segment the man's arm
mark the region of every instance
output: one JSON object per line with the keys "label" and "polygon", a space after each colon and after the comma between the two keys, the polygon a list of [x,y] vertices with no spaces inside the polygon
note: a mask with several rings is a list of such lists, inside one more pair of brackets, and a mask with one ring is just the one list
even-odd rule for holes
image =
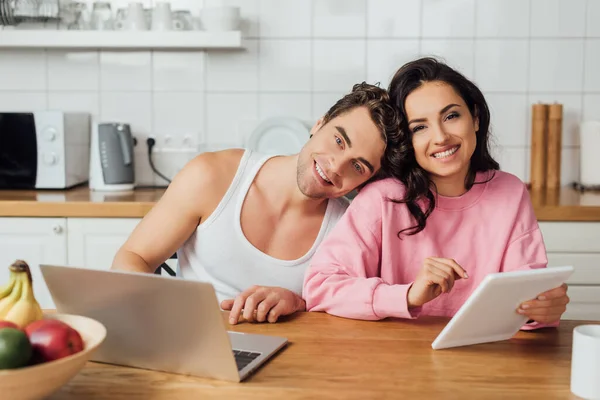
{"label": "man's arm", "polygon": [[192,160],[177,174],[160,200],[142,220],[134,230],[127,240],[115,255],[111,269],[147,273],[153,273],[159,265],[167,259],[189,238],[200,222],[212,203],[219,201],[223,178],[219,183],[219,164],[224,157],[215,153],[205,153]]}

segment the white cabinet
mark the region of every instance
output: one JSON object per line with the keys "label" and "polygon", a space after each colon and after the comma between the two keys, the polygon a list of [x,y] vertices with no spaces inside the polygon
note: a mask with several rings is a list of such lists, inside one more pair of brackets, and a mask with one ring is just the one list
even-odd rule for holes
{"label": "white cabinet", "polygon": [[540,227],[548,253],[549,267],[569,265],[574,265],[575,271],[568,281],[569,287],[568,293],[571,300],[562,319],[573,319],[600,320],[600,223],[596,222],[539,222]]}
{"label": "white cabinet", "polygon": [[[141,220],[141,218],[67,218],[68,243],[67,247],[68,251],[68,264],[72,266],[96,269],[109,269],[116,253],[130,235]],[[175,271],[177,263],[177,259],[170,259],[165,262]]]}
{"label": "white cabinet", "polygon": [[40,271],[39,264],[52,264],[65,265],[67,261],[67,222],[65,218],[0,218],[0,285],[8,282],[9,276],[8,266],[18,259],[26,261],[31,267],[34,291],[36,298],[42,307],[53,308],[53,303]]}
{"label": "white cabinet", "polygon": [[68,242],[68,264],[72,266],[96,269],[101,269],[108,270],[117,251],[123,244],[140,221],[142,219],[136,218],[67,218]]}
{"label": "white cabinet", "polygon": [[[54,308],[54,304],[39,269],[39,264],[48,264],[65,265],[77,267],[108,270],[111,266],[115,254],[141,220],[140,218],[24,218],[8,217],[0,219],[0,285],[8,282],[9,276],[8,266],[18,259],[24,259],[31,267],[35,295],[42,308]],[[168,260],[167,264],[175,271],[177,260]]]}

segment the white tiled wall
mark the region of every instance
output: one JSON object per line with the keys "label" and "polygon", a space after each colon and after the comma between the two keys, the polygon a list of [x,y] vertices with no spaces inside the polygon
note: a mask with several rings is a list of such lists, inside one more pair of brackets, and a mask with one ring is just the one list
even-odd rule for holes
{"label": "white tiled wall", "polygon": [[[197,52],[142,51],[136,52],[68,52],[51,50],[0,51],[0,109],[22,110],[52,108],[92,112],[98,119],[118,119],[130,123],[142,145],[147,136],[157,137],[157,148],[166,150],[157,156],[157,163],[172,173],[182,166],[180,150],[203,144],[241,146],[256,120],[283,115],[314,121],[355,83],[364,80],[385,85],[399,66],[420,55],[438,55],[477,83],[486,95],[491,109],[495,151],[503,168],[527,181],[529,165],[530,106],[536,101],[559,102],[565,105],[563,136],[563,184],[578,179],[579,151],[578,124],[583,119],[600,119],[600,0],[172,0],[173,8],[188,8],[197,16],[202,5],[234,4],[242,7],[245,50]],[[139,162],[140,183],[164,183],[149,172],[146,163]],[[112,0],[115,8],[124,6],[128,0]],[[146,149],[138,145],[138,159],[143,160]]]}

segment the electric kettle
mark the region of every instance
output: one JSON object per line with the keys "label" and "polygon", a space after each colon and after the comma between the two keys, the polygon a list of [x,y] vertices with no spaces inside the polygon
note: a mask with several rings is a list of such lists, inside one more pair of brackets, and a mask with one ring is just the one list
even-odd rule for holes
{"label": "electric kettle", "polygon": [[91,190],[100,191],[130,191],[134,189],[135,183],[135,176],[134,153],[135,139],[133,138],[129,124],[121,123],[100,123],[93,126],[91,138],[90,159],[90,173],[89,186]]}

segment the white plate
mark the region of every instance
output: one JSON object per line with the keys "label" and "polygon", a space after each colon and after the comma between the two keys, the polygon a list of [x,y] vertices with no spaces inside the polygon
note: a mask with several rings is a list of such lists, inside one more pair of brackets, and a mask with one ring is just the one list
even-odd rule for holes
{"label": "white plate", "polygon": [[289,155],[298,153],[304,145],[309,140],[310,130],[299,120],[294,118],[276,117],[264,121],[252,132],[247,141],[247,148],[265,154]]}

